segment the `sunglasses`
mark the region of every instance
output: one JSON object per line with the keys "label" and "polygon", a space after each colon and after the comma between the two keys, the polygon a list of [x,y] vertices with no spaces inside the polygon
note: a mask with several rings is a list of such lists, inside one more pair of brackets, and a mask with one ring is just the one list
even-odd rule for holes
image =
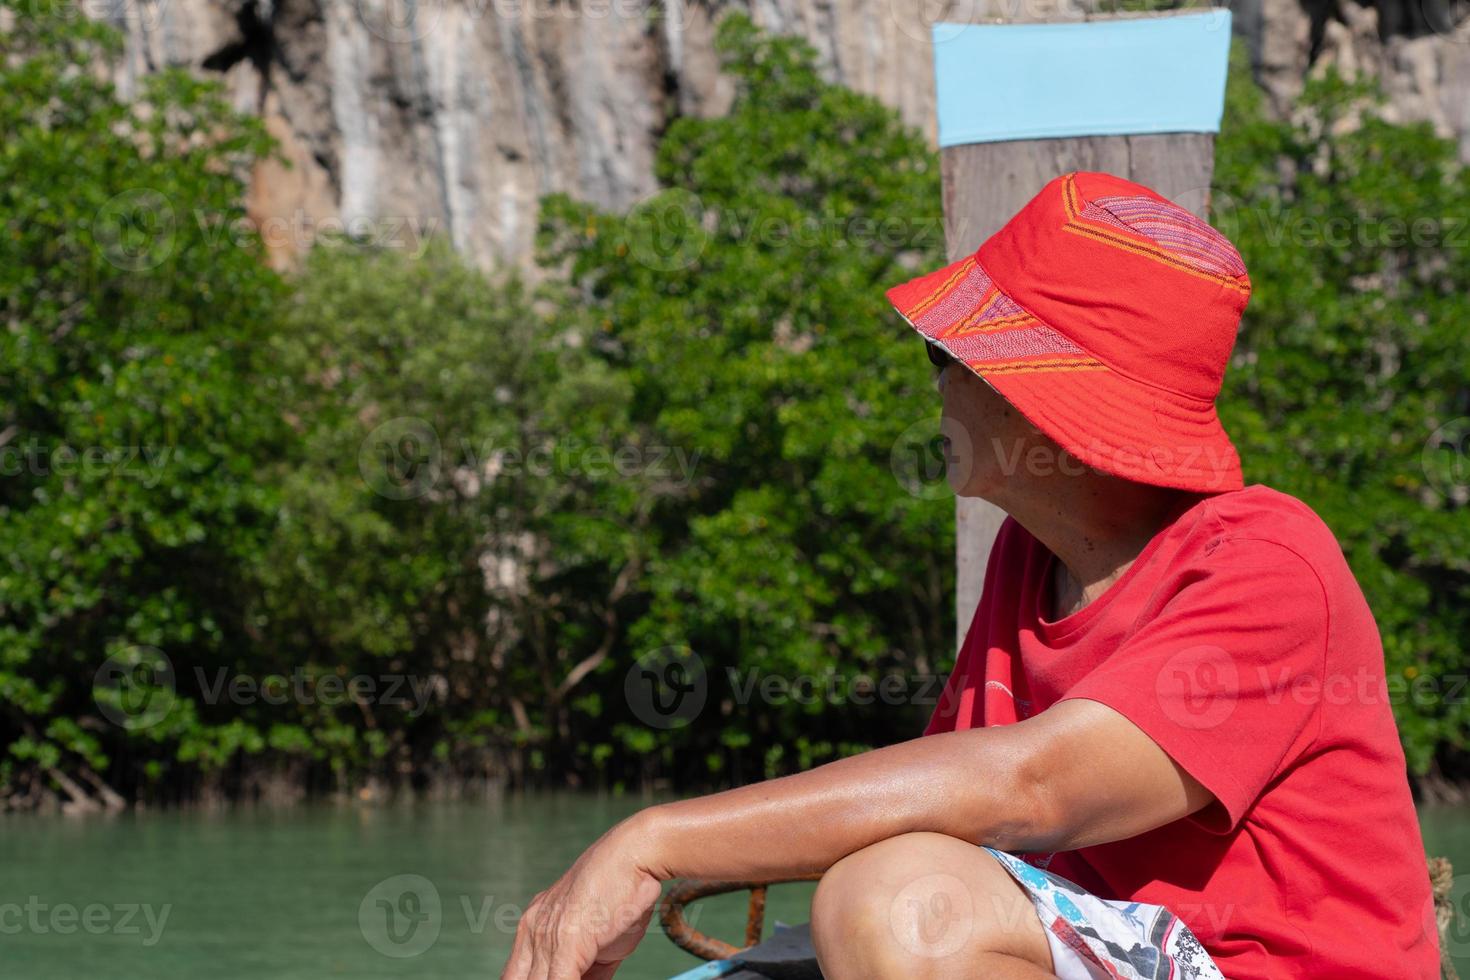
{"label": "sunglasses", "polygon": [[938,344],[932,341],[926,340],[926,348],[929,360],[937,368],[941,370],[950,364],[954,363],[955,359]]}

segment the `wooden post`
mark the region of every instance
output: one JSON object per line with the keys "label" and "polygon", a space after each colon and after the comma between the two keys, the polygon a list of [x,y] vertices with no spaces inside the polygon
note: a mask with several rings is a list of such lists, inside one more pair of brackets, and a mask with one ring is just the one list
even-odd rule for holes
{"label": "wooden post", "polygon": [[[1096,16],[1083,21],[967,25],[933,24],[946,245],[950,262],[972,253],[1054,177],[1072,170],[1102,171],[1138,181],[1204,217],[1213,167],[1213,146],[1222,108],[1230,32],[1227,9],[1176,15]],[[1005,513],[988,502],[974,498],[956,498],[957,644],[962,642],[978,603],[990,549]]]}

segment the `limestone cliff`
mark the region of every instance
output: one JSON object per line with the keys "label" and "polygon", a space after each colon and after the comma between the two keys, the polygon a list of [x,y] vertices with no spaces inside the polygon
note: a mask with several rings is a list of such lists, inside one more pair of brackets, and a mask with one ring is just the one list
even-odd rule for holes
{"label": "limestone cliff", "polygon": [[[815,44],[829,77],[880,98],[933,137],[933,89],[928,20],[977,21],[993,13],[982,0],[946,0],[943,10],[916,0],[94,0],[93,14],[121,26],[129,42],[118,82],[126,93],[144,73],[173,64],[222,75],[237,106],[263,116],[293,165],[263,164],[254,177],[250,209],[278,260],[288,262],[327,228],[342,225],[408,248],[433,231],[448,235],[458,248],[485,266],[528,260],[539,196],[562,189],[607,208],[625,208],[653,190],[652,158],[658,135],[674,115],[719,113],[731,98],[712,51],[713,24],[727,8],[744,9],[768,31],[800,34]],[[1239,0],[1234,21],[1252,50],[1254,72],[1285,110],[1312,65],[1332,62],[1382,76],[1398,118],[1431,120],[1470,157],[1470,21],[1458,23],[1460,0],[1382,0],[1376,8],[1350,0]]]}

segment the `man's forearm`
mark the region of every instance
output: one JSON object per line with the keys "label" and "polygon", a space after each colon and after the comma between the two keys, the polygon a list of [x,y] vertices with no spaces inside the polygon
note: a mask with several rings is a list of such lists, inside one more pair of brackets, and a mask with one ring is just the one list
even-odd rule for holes
{"label": "man's forearm", "polygon": [[1003,847],[1018,847],[1043,832],[1034,793],[1027,741],[1000,727],[929,736],[841,760],[805,772],[708,796],[653,807],[633,818],[627,830],[642,836],[646,870],[661,880],[677,877],[726,879],[790,877],[826,871],[834,862],[866,846],[907,832],[930,831]]}

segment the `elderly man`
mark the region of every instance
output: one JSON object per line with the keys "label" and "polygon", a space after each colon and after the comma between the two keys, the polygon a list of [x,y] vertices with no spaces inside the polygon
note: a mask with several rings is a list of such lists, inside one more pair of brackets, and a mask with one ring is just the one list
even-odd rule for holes
{"label": "elderly man", "polygon": [[1304,503],[1261,485],[1243,486],[1239,460],[1214,407],[1251,284],[1238,252],[1220,233],[1146,187],[1104,173],[1058,176],[972,256],[888,291],[894,306],[925,339],[937,368],[952,488],[1005,509],[976,613],[941,701],[922,737],[777,780],[644,810],[610,830],[526,911],[505,976],[513,980],[609,977],[640,939],[663,880],[675,877],[744,879],[822,873],[812,907],[813,940],[829,980],[918,977],[1417,978],[1438,976],[1438,946],[1423,850],[1386,687],[1381,642],[1371,613],[1331,532]]}

